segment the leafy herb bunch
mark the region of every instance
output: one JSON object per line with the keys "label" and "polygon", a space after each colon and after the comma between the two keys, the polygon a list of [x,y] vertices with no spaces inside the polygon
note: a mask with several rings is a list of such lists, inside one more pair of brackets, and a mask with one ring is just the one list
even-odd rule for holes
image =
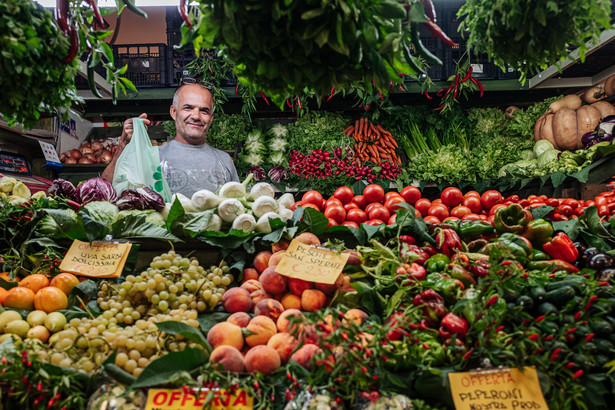
{"label": "leafy herb bunch", "polygon": [[510,67],[521,72],[522,80],[533,73],[558,62],[563,58],[569,56],[571,47],[579,47],[582,61],[588,48],[584,42],[589,38],[597,42],[601,30],[611,28],[610,20],[611,0],[511,0],[493,1],[467,0],[458,12],[458,16],[463,20],[458,30],[468,38],[468,45],[476,52],[492,56],[494,63],[504,69]]}

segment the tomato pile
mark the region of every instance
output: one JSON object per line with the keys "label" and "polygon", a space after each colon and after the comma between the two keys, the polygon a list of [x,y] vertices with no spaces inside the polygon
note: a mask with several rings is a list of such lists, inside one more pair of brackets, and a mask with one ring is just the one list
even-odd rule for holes
{"label": "tomato pile", "polygon": [[461,190],[455,187],[449,187],[443,190],[439,198],[433,200],[423,197],[419,187],[407,186],[399,192],[391,191],[386,193],[381,185],[371,184],[364,188],[362,195],[354,195],[352,188],[345,186],[339,187],[330,198],[325,199],[320,192],[312,190],[305,193],[302,198],[293,205],[292,210],[299,206],[311,207],[320,211],[329,219],[329,226],[343,225],[357,228],[362,222],[368,225],[391,224],[395,223],[395,210],[400,208],[399,203],[406,203],[415,207],[415,213],[429,223],[438,223],[457,220],[485,220],[493,223],[494,214],[498,208],[517,203],[526,209],[547,206],[555,208],[547,216],[553,221],[563,221],[583,215],[585,207],[596,205],[600,217],[607,217],[615,214],[615,191],[602,192],[593,200],[579,200],[571,198],[550,198],[545,195],[532,195],[522,199],[517,194],[505,198],[498,190],[488,190],[481,195],[476,191],[469,191],[464,194]]}

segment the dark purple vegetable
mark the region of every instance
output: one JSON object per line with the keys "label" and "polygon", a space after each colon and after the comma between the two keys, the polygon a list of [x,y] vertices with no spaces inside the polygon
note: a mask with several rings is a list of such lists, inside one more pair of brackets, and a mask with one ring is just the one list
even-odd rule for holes
{"label": "dark purple vegetable", "polygon": [[584,146],[586,146],[595,139],[596,139],[596,137],[593,131],[591,132],[585,133],[582,137],[581,141]]}
{"label": "dark purple vegetable", "polygon": [[146,209],[145,199],[135,190],[129,189],[122,192],[119,197],[115,204],[117,205],[120,210],[131,210],[135,209],[140,210]]}
{"label": "dark purple vegetable", "polygon": [[54,180],[52,184],[49,188],[47,193],[51,197],[63,197],[69,199],[74,199],[76,190],[74,186],[71,182],[61,178],[59,178]]}
{"label": "dark purple vegetable", "polygon": [[248,170],[247,174],[253,174],[254,176],[254,180],[259,181],[263,181],[266,179],[266,175],[265,171],[262,167],[258,166],[253,166]]}
{"label": "dark purple vegetable", "polygon": [[602,253],[598,253],[590,258],[587,263],[587,267],[591,269],[600,270],[607,268],[613,267],[613,259],[609,255]]}
{"label": "dark purple vegetable", "polygon": [[596,280],[608,282],[609,281],[613,281],[615,278],[615,269],[611,268],[607,268],[598,272],[596,276]]}
{"label": "dark purple vegetable", "polygon": [[117,200],[117,193],[111,184],[103,178],[97,177],[86,180],[76,188],[75,197],[76,201],[77,201],[84,205],[93,201],[107,201],[113,203]]}
{"label": "dark purple vegetable", "polygon": [[280,166],[274,166],[269,170],[268,175],[271,181],[274,182],[280,182],[288,178],[287,172],[284,167]]}
{"label": "dark purple vegetable", "polygon": [[141,195],[145,202],[147,209],[153,209],[159,212],[165,208],[165,202],[161,195],[155,191],[147,187],[139,188],[136,191]]}

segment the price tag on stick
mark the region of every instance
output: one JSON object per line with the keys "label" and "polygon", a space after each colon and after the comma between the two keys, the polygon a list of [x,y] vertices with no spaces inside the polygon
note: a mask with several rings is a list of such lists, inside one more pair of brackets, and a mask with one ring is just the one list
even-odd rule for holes
{"label": "price tag on stick", "polygon": [[284,255],[277,266],[275,272],[288,277],[300,279],[313,282],[328,284],[334,284],[341,273],[350,255],[343,253],[338,253],[328,249],[307,245],[294,239],[290,244]]}
{"label": "price tag on stick", "polygon": [[72,273],[78,275],[101,278],[115,278],[120,277],[130,251],[132,244],[128,243],[96,242],[91,243],[75,240],[62,261],[59,267],[61,271]]}
{"label": "price tag on stick", "polygon": [[516,368],[506,369],[498,369],[470,372],[448,374],[454,403],[456,410],[487,409],[500,409],[519,410],[524,409],[549,410],[541,390],[535,367],[526,367],[522,370]]}

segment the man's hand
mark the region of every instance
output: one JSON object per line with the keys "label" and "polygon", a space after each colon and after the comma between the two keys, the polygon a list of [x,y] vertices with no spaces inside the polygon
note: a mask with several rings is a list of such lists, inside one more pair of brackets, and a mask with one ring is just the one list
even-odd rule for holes
{"label": "man's hand", "polygon": [[[119,144],[122,148],[126,146],[130,141],[134,132],[133,123],[133,119],[129,117],[124,123],[122,132]],[[147,118],[147,113],[142,113],[138,118],[144,119],[144,125],[147,127],[151,122]]]}

